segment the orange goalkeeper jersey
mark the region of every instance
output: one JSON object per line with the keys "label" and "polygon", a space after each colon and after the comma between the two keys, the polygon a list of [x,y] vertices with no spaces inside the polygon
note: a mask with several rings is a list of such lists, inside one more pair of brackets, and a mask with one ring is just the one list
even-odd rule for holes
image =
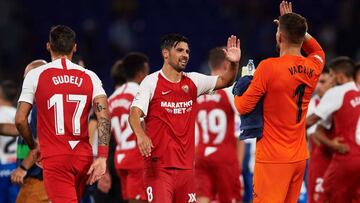
{"label": "orange goalkeeper jersey", "polygon": [[255,72],[253,80],[245,93],[241,96],[235,96],[235,105],[240,114],[245,114],[251,112],[259,100],[264,96],[263,111],[264,109],[264,122],[263,137],[257,142],[256,149],[256,162],[281,163],[287,163],[300,161],[308,158],[308,151],[306,143],[305,128],[305,121],[308,105],[311,98],[318,79],[323,69],[325,59],[325,55],[322,49],[315,39],[312,38],[303,44],[303,50],[308,55],[307,57],[290,55],[286,55],[275,58],[269,58],[260,62]]}

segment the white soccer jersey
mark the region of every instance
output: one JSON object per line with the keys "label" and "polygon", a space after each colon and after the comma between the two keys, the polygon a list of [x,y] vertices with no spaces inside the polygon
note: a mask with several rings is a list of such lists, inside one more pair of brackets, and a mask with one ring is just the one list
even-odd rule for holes
{"label": "white soccer jersey", "polygon": [[[0,135],[0,162],[1,164],[5,164],[16,163],[16,148],[17,146],[16,137],[14,137],[4,136]],[[0,106],[0,123],[8,123],[15,124],[15,120],[16,108],[14,107]]]}

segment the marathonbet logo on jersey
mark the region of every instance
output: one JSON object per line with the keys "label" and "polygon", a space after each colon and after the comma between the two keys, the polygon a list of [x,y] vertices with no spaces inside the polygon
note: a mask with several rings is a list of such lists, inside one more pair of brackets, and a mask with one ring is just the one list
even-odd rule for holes
{"label": "marathonbet logo on jersey", "polygon": [[166,112],[174,114],[185,114],[186,112],[190,112],[192,109],[193,101],[191,100],[188,101],[184,102],[175,102],[163,101],[161,102],[161,106],[163,109],[164,107]]}

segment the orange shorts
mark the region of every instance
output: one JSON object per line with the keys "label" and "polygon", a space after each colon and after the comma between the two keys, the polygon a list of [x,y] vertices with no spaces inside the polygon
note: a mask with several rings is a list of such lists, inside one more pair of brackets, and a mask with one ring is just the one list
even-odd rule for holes
{"label": "orange shorts", "polygon": [[262,163],[256,162],[254,170],[253,203],[297,203],[301,188],[303,180],[305,170],[306,166],[306,160],[292,163]]}

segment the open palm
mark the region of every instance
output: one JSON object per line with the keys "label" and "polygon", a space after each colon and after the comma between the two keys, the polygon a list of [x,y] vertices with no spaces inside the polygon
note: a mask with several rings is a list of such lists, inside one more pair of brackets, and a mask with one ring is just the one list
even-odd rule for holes
{"label": "open palm", "polygon": [[232,35],[232,36],[228,38],[227,45],[227,49],[224,49],[225,55],[226,53],[226,58],[231,62],[232,62],[236,63],[240,61],[241,55],[240,43],[240,39],[237,39],[236,36]]}

